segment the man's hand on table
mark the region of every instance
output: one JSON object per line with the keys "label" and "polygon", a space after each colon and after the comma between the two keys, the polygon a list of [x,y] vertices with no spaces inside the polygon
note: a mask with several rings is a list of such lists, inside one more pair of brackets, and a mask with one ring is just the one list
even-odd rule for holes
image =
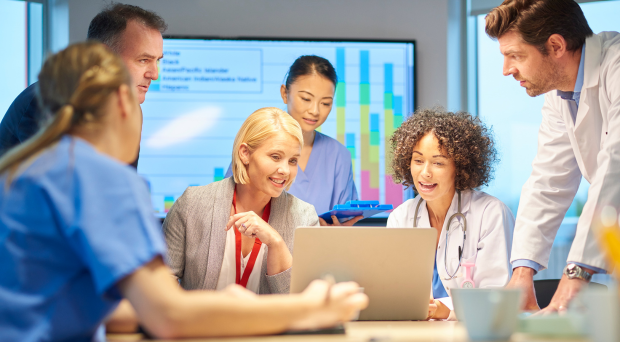
{"label": "man's hand on table", "polygon": [[517,288],[522,289],[523,295],[521,305],[521,310],[528,311],[539,311],[540,309],[537,301],[534,288],[533,279],[535,272],[532,268],[526,267],[516,267],[513,271],[512,277],[506,287],[509,288]]}
{"label": "man's hand on table", "polygon": [[[561,313],[565,312],[567,309],[569,304],[579,292],[582,288],[587,287],[588,283],[586,280],[578,279],[570,279],[564,274],[560,281],[557,289],[549,305],[540,312],[541,315],[545,315],[556,312]],[[595,272],[590,269],[582,267],[588,273],[592,274]]]}

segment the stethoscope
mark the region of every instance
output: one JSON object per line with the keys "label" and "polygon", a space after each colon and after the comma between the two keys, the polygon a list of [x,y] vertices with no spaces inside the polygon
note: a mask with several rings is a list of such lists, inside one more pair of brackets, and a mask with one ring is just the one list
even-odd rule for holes
{"label": "stethoscope", "polygon": [[[446,272],[448,275],[448,277],[444,277],[444,280],[450,280],[455,278],[461,264],[466,237],[467,223],[465,216],[461,212],[461,192],[457,189],[458,198],[457,213],[451,215],[449,219],[447,224],[444,253],[444,264]],[[463,232],[463,247],[458,246],[459,261],[456,270],[452,274],[448,271],[447,262],[448,233],[450,229],[451,223],[454,218],[458,218],[462,218],[463,222],[462,228]],[[469,262],[467,266],[467,276],[461,287],[474,287],[475,285],[471,279]],[[417,221],[419,209],[424,199],[420,198],[415,210],[414,223],[414,227],[417,227]],[[470,284],[465,282],[472,282]],[[473,267],[473,264],[470,265]]]}

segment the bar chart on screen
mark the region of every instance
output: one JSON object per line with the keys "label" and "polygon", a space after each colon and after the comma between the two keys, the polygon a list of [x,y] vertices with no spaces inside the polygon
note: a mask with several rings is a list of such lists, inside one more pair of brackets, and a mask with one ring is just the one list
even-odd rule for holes
{"label": "bar chart on screen", "polygon": [[350,152],[355,181],[360,198],[398,206],[405,198],[402,186],[393,182],[390,170],[390,137],[403,121],[403,117],[414,109],[413,60],[414,44],[410,42],[265,41],[248,40],[164,39],[164,58],[160,64],[158,80],[153,81],[142,108],[144,119],[138,172],[149,181],[154,209],[163,218],[173,203],[188,187],[206,185],[223,179],[231,159],[234,138],[243,121],[254,111],[263,107],[277,107],[286,110],[279,91],[289,67],[298,56],[311,54],[326,58],[335,66],[338,77],[334,102],[331,113],[319,131],[341,142]]}
{"label": "bar chart on screen", "polygon": [[323,126],[322,132],[336,138],[348,148],[352,156],[352,163],[359,195],[362,200],[378,200],[382,203],[391,204],[395,207],[403,202],[403,186],[394,183],[390,169],[391,146],[389,140],[391,136],[403,121],[403,113],[411,112],[412,105],[411,90],[406,78],[410,73],[407,62],[407,53],[405,49],[398,52],[374,47],[346,47],[340,46],[336,48],[336,68],[338,79],[335,101],[337,116],[331,115]]}

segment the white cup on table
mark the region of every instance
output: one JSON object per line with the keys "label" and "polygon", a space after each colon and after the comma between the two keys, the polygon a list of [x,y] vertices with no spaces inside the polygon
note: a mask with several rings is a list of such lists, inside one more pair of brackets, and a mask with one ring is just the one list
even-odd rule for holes
{"label": "white cup on table", "polygon": [[517,328],[521,291],[517,289],[509,289],[500,288],[496,289],[452,289],[451,294],[453,301],[455,312],[458,320],[464,323],[470,339],[474,341],[508,340]]}
{"label": "white cup on table", "polygon": [[585,321],[586,332],[592,341],[601,342],[614,342],[620,340],[620,325],[618,321],[620,320],[620,303],[617,292],[613,290],[589,288],[581,291],[577,297],[571,305],[570,309],[574,309],[584,315]]}

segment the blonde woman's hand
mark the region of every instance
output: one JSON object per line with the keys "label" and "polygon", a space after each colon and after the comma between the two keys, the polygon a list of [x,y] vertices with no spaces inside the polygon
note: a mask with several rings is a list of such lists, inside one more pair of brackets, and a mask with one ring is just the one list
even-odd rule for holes
{"label": "blonde woman's hand", "polygon": [[231,296],[237,298],[249,300],[255,300],[259,298],[258,295],[251,291],[239,285],[235,284],[232,284],[228,286],[221,292],[223,293]]}
{"label": "blonde woman's hand", "polygon": [[368,303],[368,297],[363,293],[359,292],[359,285],[354,282],[344,282],[333,285],[323,280],[315,280],[307,287],[301,295],[309,303],[309,310],[307,310],[307,315],[293,324],[290,329],[295,330],[324,328],[331,327],[343,322],[350,321],[361,310],[367,307]]}
{"label": "blonde woman's hand", "polygon": [[275,244],[280,244],[284,243],[282,238],[279,233],[253,211],[244,212],[236,214],[230,217],[225,230],[228,230],[234,226],[238,229],[240,233],[249,237],[258,237],[261,241],[263,243],[270,247]]}

